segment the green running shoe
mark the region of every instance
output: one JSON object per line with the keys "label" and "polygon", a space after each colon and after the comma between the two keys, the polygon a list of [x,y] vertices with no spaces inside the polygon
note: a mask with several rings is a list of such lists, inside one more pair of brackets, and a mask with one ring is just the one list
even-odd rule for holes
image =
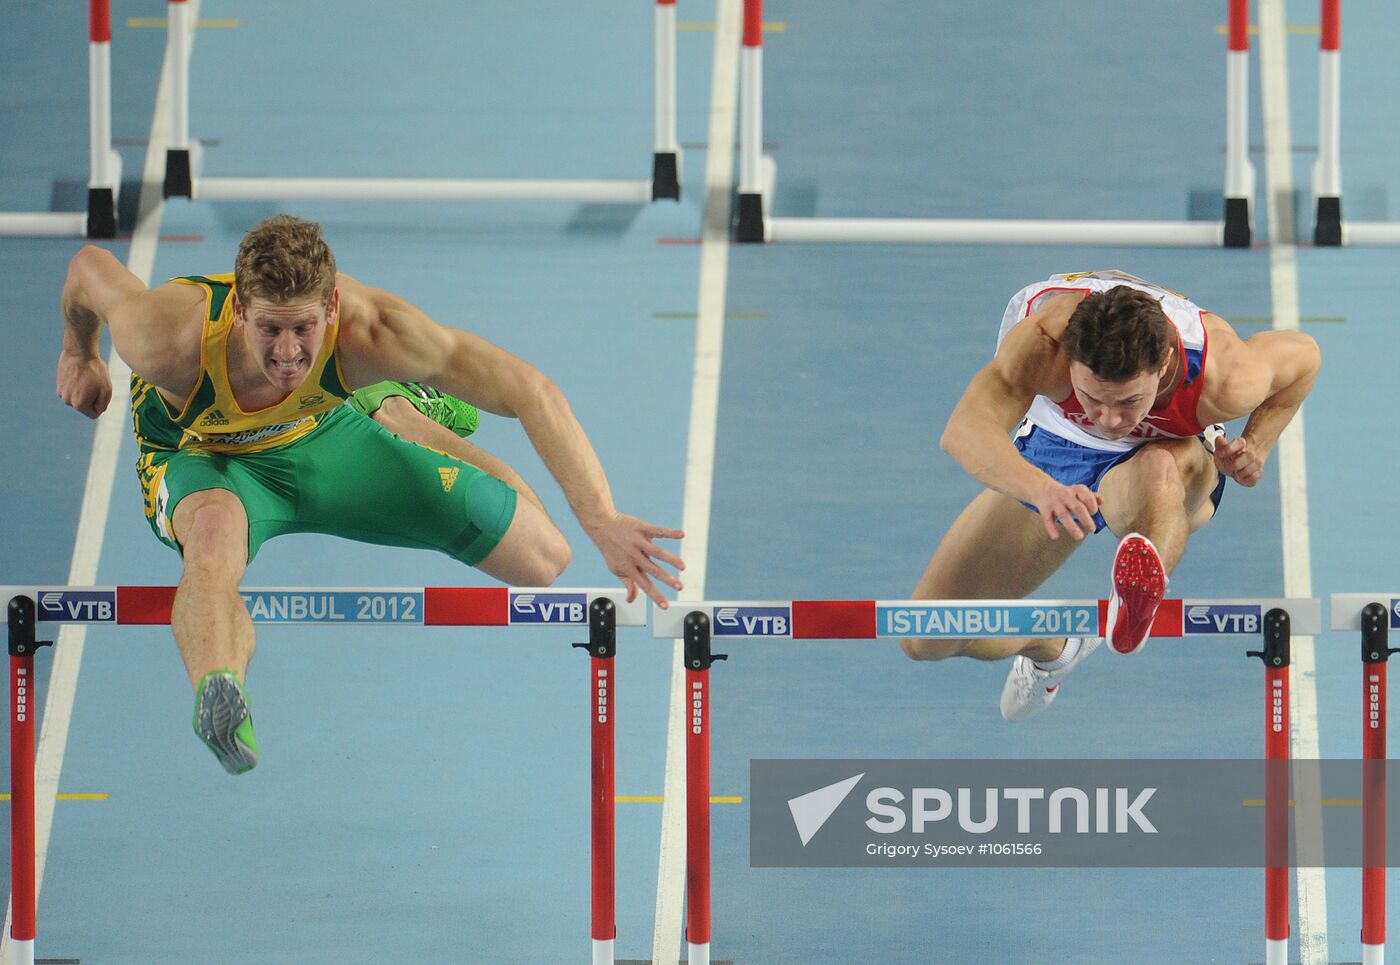
{"label": "green running shoe", "polygon": [[207,673],[201,680],[197,689],[193,726],[196,733],[230,774],[242,774],[254,768],[258,760],[258,746],[252,723],[248,697],[234,673],[225,670]]}
{"label": "green running shoe", "polygon": [[479,427],[480,413],[477,407],[422,383],[399,383],[411,393],[406,397],[425,415],[462,437],[470,435]]}

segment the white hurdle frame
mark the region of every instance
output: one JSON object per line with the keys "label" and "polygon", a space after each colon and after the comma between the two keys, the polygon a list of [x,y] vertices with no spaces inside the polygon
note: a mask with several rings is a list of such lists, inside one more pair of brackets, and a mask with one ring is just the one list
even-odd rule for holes
{"label": "white hurdle frame", "polygon": [[643,204],[662,199],[680,200],[681,154],[676,132],[676,25],[675,0],[655,0],[655,99],[652,174],[651,179],[367,178],[300,178],[203,176],[201,144],[191,139],[189,117],[189,71],[195,25],[187,0],[168,0],[167,58],[172,67],[172,119],[163,190],[164,196],[210,201],[295,200],[411,201],[416,200],[467,201],[556,201],[617,204]]}
{"label": "white hurdle frame", "polygon": [[44,212],[0,212],[0,236],[29,237],[62,237],[113,238],[116,234],[116,208],[121,179],[121,156],[112,148],[110,44],[111,39],[110,0],[89,0],[89,173],[86,213]]}
{"label": "white hurdle frame", "polygon": [[736,237],[737,242],[1037,245],[1128,245],[1174,247],[1248,247],[1252,240],[1252,203],[1256,176],[1248,155],[1248,0],[1229,0],[1229,38],[1227,58],[1226,127],[1226,159],[1223,220],[1216,222],[1192,221],[1118,221],[1021,219],[966,219],[782,218],[771,215],[777,168],[772,158],[762,154],[762,0],[746,0],[741,64],[740,175]]}
{"label": "white hurdle frame", "polygon": [[[617,680],[613,671],[617,626],[646,626],[648,606],[644,596],[629,602],[621,588],[277,587],[240,590],[254,623],[380,626],[495,627],[588,630],[589,642],[573,644],[590,653],[589,698],[591,768],[591,960],[592,965],[613,965],[615,944],[615,739]],[[10,662],[11,822],[11,937],[14,965],[36,965],[37,893],[35,838],[35,713],[39,700],[35,685],[34,652],[50,643],[37,641],[37,633],[68,623],[157,627],[169,624],[176,587],[128,586],[93,587],[0,585],[0,599],[7,600]]]}
{"label": "white hurdle frame", "polygon": [[[686,740],[687,851],[686,924],[688,960],[693,965],[709,965],[712,939],[709,813],[708,815],[712,693],[708,679],[713,660],[728,658],[711,652],[711,646],[739,640],[867,640],[911,637],[920,638],[1104,636],[1107,621],[1108,600],[1011,600],[802,601],[798,600],[676,602],[669,610],[653,612],[653,633],[656,638],[683,640],[689,713]],[[1251,598],[1247,599],[1163,599],[1152,628],[1152,637],[1219,636],[1263,641],[1262,650],[1248,654],[1262,658],[1265,668],[1265,761],[1286,762],[1291,755],[1288,713],[1289,635],[1314,636],[1322,631],[1320,599]],[[1289,903],[1288,868],[1271,862],[1265,868],[1265,965],[1288,965]],[[1265,819],[1266,853],[1287,852],[1287,771],[1269,769]]]}

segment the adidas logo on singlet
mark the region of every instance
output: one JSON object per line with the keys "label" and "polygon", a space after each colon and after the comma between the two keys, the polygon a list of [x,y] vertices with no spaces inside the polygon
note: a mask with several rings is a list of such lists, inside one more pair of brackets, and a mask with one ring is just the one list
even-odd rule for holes
{"label": "adidas logo on singlet", "polygon": [[455,467],[444,467],[439,469],[439,474],[442,485],[446,493],[450,493],[459,475],[459,468]]}
{"label": "adidas logo on singlet", "polygon": [[198,424],[201,427],[225,426],[230,424],[230,420],[218,409],[212,409],[202,418]]}

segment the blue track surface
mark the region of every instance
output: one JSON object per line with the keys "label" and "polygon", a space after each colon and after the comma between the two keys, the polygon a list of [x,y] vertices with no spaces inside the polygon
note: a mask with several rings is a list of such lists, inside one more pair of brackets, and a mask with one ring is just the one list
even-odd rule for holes
{"label": "blue track surface", "polygon": [[[583,960],[588,927],[586,668],[568,633],[264,629],[250,679],[264,759],[252,776],[229,780],[189,732],[190,695],[166,629],[90,631],[60,791],[108,793],[108,799],[58,803],[40,905],[40,954],[97,963],[547,963]],[[731,248],[707,590],[709,599],[904,597],[938,538],[977,488],[936,445],[950,406],[991,351],[1006,298],[1048,273],[1115,265],[1180,291],[1252,333],[1271,316],[1269,251],[743,246]],[[1198,0],[1150,11],[1097,1],[1065,9],[1012,3],[892,8],[812,0],[768,5],[764,130],[778,164],[777,215],[1217,219],[1224,161],[1224,4]],[[651,151],[650,12],[538,1],[483,10],[430,1],[409,14],[379,5],[205,2],[201,17],[240,19],[237,29],[201,29],[195,47],[191,121],[210,175],[646,177]],[[639,208],[564,205],[298,204],[284,209],[323,222],[342,270],[408,297],[442,322],[470,329],[535,363],[562,385],[600,453],[621,509],[664,524],[681,524],[700,249],[656,242],[699,235],[713,32],[680,33],[680,140],[688,143],[684,202]],[[1097,655],[1075,674],[1047,716],[1009,726],[995,709],[1006,666],[960,661],[916,666],[889,643],[737,645],[713,674],[714,794],[747,796],[750,758],[1247,758],[1259,755],[1260,671],[1238,643],[1160,641],[1132,660]],[[748,867],[748,806],[714,808],[714,956],[737,962],[1246,962],[1261,960],[1262,875],[1256,870],[773,870]],[[1395,586],[1398,556],[1383,534],[1398,510],[1388,424],[1397,282],[1392,251],[1299,249],[1300,315],[1324,349],[1325,371],[1306,408],[1313,595]],[[53,398],[60,284],[77,242],[0,239],[0,322],[10,335],[0,366],[11,418],[0,430],[6,537],[0,544],[0,584],[66,580],[94,428]],[[83,18],[73,6],[20,2],[0,42],[0,209],[78,209],[86,176]],[[1399,219],[1393,9],[1348,8],[1342,141],[1348,217]],[[1272,470],[1252,492],[1231,485],[1219,518],[1194,540],[1172,583],[1172,596],[1282,596],[1279,478]],[[437,557],[301,536],[269,543],[248,573],[248,585],[486,585],[487,578]],[[618,794],[661,794],[671,650],[645,633],[620,639]],[[149,5],[114,3],[114,129],[126,165],[129,232],[165,34],[124,25]],[[279,205],[169,202],[153,278],[227,270],[243,231]],[[660,807],[623,803],[618,810],[618,958],[651,958]],[[180,567],[142,520],[129,438],[119,460],[98,583],[173,583]],[[1327,633],[1317,639],[1319,731],[1324,756],[1359,754],[1355,640]],[[565,585],[610,585],[611,579],[516,425],[491,419],[478,436],[534,482],[576,550]],[[1315,34],[1288,40],[1300,232],[1311,233],[1307,187],[1316,122]],[[1359,961],[1359,873],[1327,873],[1330,961]],[[1099,536],[1044,587],[1043,596],[1102,596],[1112,537]],[[680,20],[713,21],[714,5],[681,3]],[[1289,23],[1315,24],[1316,9],[1293,2]],[[1256,68],[1252,141],[1261,145]]]}

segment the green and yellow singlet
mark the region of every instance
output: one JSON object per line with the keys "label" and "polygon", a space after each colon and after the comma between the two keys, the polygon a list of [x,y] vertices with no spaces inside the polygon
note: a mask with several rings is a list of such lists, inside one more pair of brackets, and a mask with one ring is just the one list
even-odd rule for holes
{"label": "green and yellow singlet", "polygon": [[175,283],[199,286],[206,291],[207,305],[201,348],[201,374],[196,388],[179,412],[174,412],[153,385],[133,373],[131,384],[133,423],[142,453],[167,452],[178,449],[195,449],[232,454],[260,452],[299,440],[315,429],[323,415],[341,404],[350,395],[336,355],[338,324],[330,324],[307,379],[281,403],[252,412],[243,412],[234,396],[228,376],[228,340],[233,328],[233,274],[229,274],[175,278]]}

